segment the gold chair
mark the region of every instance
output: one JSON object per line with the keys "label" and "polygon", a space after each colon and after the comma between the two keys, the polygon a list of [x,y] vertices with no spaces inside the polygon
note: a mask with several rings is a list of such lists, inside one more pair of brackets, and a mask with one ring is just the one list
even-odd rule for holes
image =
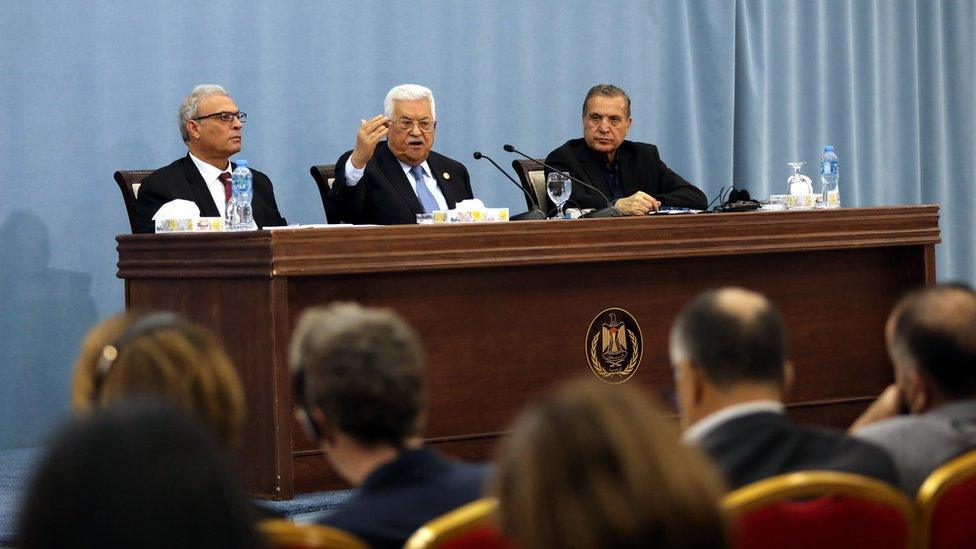
{"label": "gold chair", "polygon": [[280,519],[265,519],[257,522],[257,530],[272,549],[368,549],[369,545],[354,535],[340,529],[323,525],[311,524],[298,524],[288,520]]}
{"label": "gold chair", "polygon": [[328,195],[335,179],[335,165],[313,165],[310,169],[310,173],[316,183],[321,199],[327,222],[334,224],[340,222],[338,215],[328,200]]}
{"label": "gold chair", "polygon": [[723,499],[723,507],[734,520],[737,537],[733,548],[790,548],[827,547],[834,549],[861,547],[914,547],[917,533],[916,513],[911,501],[901,491],[883,482],[856,474],[822,471],[812,471],[785,474],[760,481],[731,492]]}
{"label": "gold chair", "polygon": [[919,547],[937,549],[961,547],[976,547],[976,450],[954,459],[941,466],[929,475],[918,491],[916,502],[919,514]]}
{"label": "gold chair", "polygon": [[[495,514],[499,502],[494,498],[482,498],[462,506],[430,521],[413,533],[404,546],[405,549],[431,549],[441,547],[479,529],[493,526],[495,521]],[[498,543],[500,547],[508,545],[504,543]],[[483,543],[479,543],[482,547],[487,546]]]}
{"label": "gold chair", "polygon": [[[513,168],[517,174],[523,187],[533,193],[533,194],[539,202],[539,208],[546,214],[547,202],[547,198],[546,179],[543,167],[535,162],[528,160],[519,160],[517,159],[512,161]],[[536,204],[531,204],[527,196],[526,198],[527,205],[530,209]]]}
{"label": "gold chair", "polygon": [[136,232],[135,212],[134,208],[138,195],[139,189],[144,178],[153,172],[153,170],[131,170],[127,171],[115,171],[114,178],[122,194],[132,233]]}

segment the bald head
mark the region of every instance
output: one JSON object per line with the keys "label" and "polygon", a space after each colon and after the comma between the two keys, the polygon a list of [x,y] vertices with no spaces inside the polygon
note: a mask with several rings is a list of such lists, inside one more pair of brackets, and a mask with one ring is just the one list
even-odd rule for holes
{"label": "bald head", "polygon": [[744,382],[782,385],[784,380],[784,363],[786,359],[786,337],[780,315],[772,305],[760,294],[739,288],[725,288],[704,293],[696,298],[680,313],[671,332],[670,351],[672,364],[689,363],[701,371],[715,386],[726,387]]}
{"label": "bald head", "polygon": [[941,285],[922,289],[905,296],[896,306],[888,319],[887,334],[889,353],[897,368],[904,370],[917,370],[929,377],[939,390],[947,396],[955,399],[976,397],[976,295],[971,288],[958,285]]}

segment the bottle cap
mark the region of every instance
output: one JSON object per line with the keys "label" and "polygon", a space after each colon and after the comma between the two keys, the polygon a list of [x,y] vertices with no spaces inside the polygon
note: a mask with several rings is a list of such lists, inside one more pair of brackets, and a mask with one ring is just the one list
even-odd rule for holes
{"label": "bottle cap", "polygon": [[247,167],[248,163],[247,160],[240,159],[235,161],[238,167]]}
{"label": "bottle cap", "polygon": [[830,152],[834,150],[834,147],[831,145],[827,145],[825,146],[824,147],[824,152]]}

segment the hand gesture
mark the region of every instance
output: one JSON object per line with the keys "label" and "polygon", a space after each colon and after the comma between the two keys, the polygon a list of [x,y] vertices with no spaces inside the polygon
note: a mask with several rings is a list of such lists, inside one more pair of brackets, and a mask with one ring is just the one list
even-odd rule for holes
{"label": "hand gesture", "polygon": [[369,120],[362,119],[360,127],[356,137],[356,144],[350,159],[354,167],[358,169],[362,169],[372,156],[375,150],[377,143],[388,134],[389,128],[389,120],[383,115],[378,115]]}

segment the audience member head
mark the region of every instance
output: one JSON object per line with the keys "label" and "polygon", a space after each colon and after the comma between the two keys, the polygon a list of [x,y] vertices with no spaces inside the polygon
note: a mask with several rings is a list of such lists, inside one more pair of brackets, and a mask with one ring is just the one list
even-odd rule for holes
{"label": "audience member head", "polygon": [[119,315],[108,319],[93,328],[83,341],[76,365],[72,385],[72,404],[77,411],[82,412],[101,407],[136,396],[149,396],[165,399],[206,424],[227,448],[233,448],[239,443],[245,413],[244,396],[241,382],[229,358],[214,336],[202,327],[173,313]]}
{"label": "audience member head", "polygon": [[32,478],[19,519],[16,545],[27,549],[63,547],[128,547],[151,548],[176,547],[256,547],[262,545],[253,530],[250,514],[211,435],[197,425],[187,421],[184,414],[158,404],[141,401],[120,404],[80,418],[62,430],[47,450]]}
{"label": "audience member head", "polygon": [[683,423],[687,426],[724,407],[754,400],[778,400],[791,381],[792,370],[787,360],[786,332],[778,311],[760,294],[739,288],[724,288],[703,293],[690,302],[677,318],[670,337],[670,355],[674,373],[677,397]]}
{"label": "audience member head", "polygon": [[914,412],[923,412],[935,406],[954,400],[976,398],[976,293],[969,287],[958,284],[947,284],[916,290],[901,299],[890,314],[886,327],[886,337],[889,354],[895,367],[896,383],[909,408]]}
{"label": "audience member head", "polygon": [[178,111],[178,122],[182,138],[191,152],[198,158],[213,164],[220,164],[218,168],[224,167],[229,158],[242,149],[242,129],[246,119],[223,87],[213,84],[197,85],[183,101]]}
{"label": "audience member head", "polygon": [[427,159],[435,139],[436,115],[434,98],[431,90],[423,86],[412,84],[403,84],[390,89],[384,101],[384,114],[390,121],[388,137],[388,145],[392,153],[402,162],[411,166],[419,165]]}
{"label": "audience member head", "polygon": [[624,141],[632,121],[631,119],[630,98],[622,88],[609,84],[598,84],[590,89],[584,100],[582,118],[584,139],[586,143],[592,150],[606,154],[611,161],[616,150]]}
{"label": "audience member head", "polygon": [[307,411],[308,423],[315,428],[314,436],[329,450],[327,454],[338,471],[355,485],[371,467],[363,466],[364,459],[375,463],[377,454],[389,460],[402,450],[419,444],[425,398],[424,363],[419,341],[411,327],[391,310],[365,307],[350,303],[338,303],[325,308],[309,309],[301,317],[291,342],[291,359],[295,383],[294,396],[300,412]]}
{"label": "audience member head", "polygon": [[725,546],[725,524],[719,504],[723,489],[717,473],[695,450],[680,443],[676,429],[639,390],[629,385],[610,385],[587,379],[568,384],[523,412],[516,422],[499,458],[494,490],[500,501],[500,518],[504,532],[516,545],[526,549],[568,547],[584,549],[605,547],[626,548],[711,548]]}

